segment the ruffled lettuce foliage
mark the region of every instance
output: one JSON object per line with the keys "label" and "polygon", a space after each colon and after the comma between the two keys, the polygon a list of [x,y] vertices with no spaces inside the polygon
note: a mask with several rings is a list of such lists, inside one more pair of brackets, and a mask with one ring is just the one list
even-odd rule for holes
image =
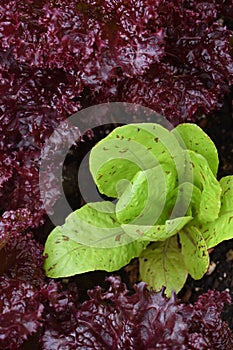
{"label": "ruffled lettuce foliage", "polygon": [[58,349],[65,349],[69,350],[78,349],[116,349],[120,348],[128,350],[153,348],[158,345],[165,349],[193,349],[197,350],[222,349],[230,350],[233,345],[233,337],[226,323],[221,320],[221,312],[224,304],[231,302],[228,292],[211,291],[202,295],[194,305],[185,305],[180,303],[174,293],[170,299],[165,297],[164,290],[158,293],[148,290],[143,282],[135,286],[135,293],[129,292],[124,284],[116,277],[109,277],[110,288],[103,292],[99,286],[88,292],[90,299],[81,304],[79,300],[77,285],[71,283],[65,288],[58,282],[46,279],[43,269],[42,246],[35,242],[30,234],[22,235],[30,221],[29,213],[18,211],[14,218],[18,222],[17,232],[9,233],[7,224],[4,220],[0,223],[4,230],[1,242],[0,253],[1,266],[0,287],[0,348],[6,350],[35,348],[43,350]]}
{"label": "ruffled lettuce foliage", "polygon": [[60,310],[56,309],[57,304],[52,305],[53,315],[47,322],[45,331],[42,337],[42,350],[59,349],[73,350],[77,349],[100,350],[106,349],[145,350],[158,348],[163,349],[192,350],[222,349],[231,350],[233,343],[233,338],[227,326],[220,317],[224,303],[229,303],[229,296],[227,292],[210,291],[200,296],[195,305],[185,305],[180,303],[174,293],[170,299],[166,299],[163,292],[157,293],[148,290],[143,282],[135,286],[135,291],[131,296],[123,283],[116,277],[109,277],[110,288],[104,293],[99,286],[89,292],[89,299],[78,308],[68,297]]}
{"label": "ruffled lettuce foliage", "polygon": [[[11,266],[6,267],[0,278],[1,293],[0,298],[0,348],[6,350],[35,348],[43,350],[60,349],[72,350],[77,349],[124,349],[129,350],[140,349],[144,350],[158,346],[164,349],[193,349],[197,350],[222,349],[231,350],[233,345],[233,337],[226,323],[221,320],[221,312],[225,303],[230,303],[230,297],[228,292],[210,291],[202,295],[194,305],[186,305],[179,302],[174,293],[170,299],[164,297],[164,290],[158,293],[148,290],[143,282],[135,286],[135,293],[129,293],[125,285],[116,277],[109,277],[110,288],[105,292],[98,286],[88,292],[90,299],[81,304],[78,297],[78,291],[76,285],[69,283],[66,289],[62,288],[61,284],[50,280],[43,279],[41,265],[43,260],[37,260],[41,248],[34,241],[27,237],[28,244],[23,247],[24,256],[18,257],[18,262],[12,262]],[[10,250],[11,244],[14,251],[22,247],[23,238],[19,236],[15,239],[9,239],[4,248]],[[34,262],[33,274],[29,262]]]}
{"label": "ruffled lettuce foliage", "polygon": [[[233,66],[229,41],[231,32],[222,24],[225,18],[232,18],[232,0],[196,1],[178,0],[174,1],[160,0],[100,1],[50,0],[34,1],[2,0],[0,6],[0,146],[0,212],[22,208],[30,208],[34,217],[34,225],[39,226],[44,220],[45,214],[39,192],[38,179],[38,168],[40,164],[40,151],[46,140],[61,121],[81,108],[107,101],[123,101],[137,103],[151,108],[171,120],[174,124],[186,120],[194,120],[220,106],[233,81]],[[59,196],[56,179],[48,178],[47,186],[54,188],[53,195],[47,206],[52,206]],[[63,135],[57,135],[54,145],[66,142],[66,130]]]}
{"label": "ruffled lettuce foliage", "polygon": [[[36,242],[33,235],[34,229],[44,222],[46,215],[39,191],[39,173],[41,149],[48,138],[61,121],[81,108],[102,102],[113,101],[137,102],[153,108],[167,117],[175,124],[182,120],[193,120],[219,107],[232,82],[232,60],[229,42],[231,34],[222,23],[226,18],[233,19],[232,0],[198,1],[102,1],[2,0],[0,6],[0,208],[2,216],[0,220],[0,260],[1,264],[0,323],[0,349],[23,349],[23,344],[33,334],[42,335],[43,348],[53,348],[46,337],[52,333],[56,345],[67,343],[67,349],[77,348],[74,340],[76,320],[77,290],[61,291],[61,285],[47,279],[42,268],[44,261],[42,256],[43,246]],[[217,320],[216,343],[209,341],[210,330],[203,341],[197,324],[191,339],[196,343],[223,344],[227,350],[228,333],[217,312],[210,315],[201,332],[211,326],[211,320]],[[51,209],[59,196],[56,179],[48,177],[46,186],[53,189],[53,195],[47,204]],[[54,148],[67,142],[68,125],[62,134],[55,134]],[[221,305],[220,299],[228,301],[222,294],[212,302]],[[87,345],[84,338],[81,349]],[[195,345],[199,350],[202,345]]]}
{"label": "ruffled lettuce foliage", "polygon": [[170,132],[159,124],[143,123],[126,125],[117,128],[93,148],[90,155],[90,170],[100,193],[117,199],[116,204],[109,201],[89,203],[69,215],[64,225],[56,227],[49,236],[45,245],[45,253],[48,257],[44,264],[47,275],[51,277],[64,277],[94,270],[115,271],[127,264],[132,258],[139,257],[141,278],[157,291],[165,284],[169,296],[172,290],[179,291],[185,283],[188,273],[195,279],[200,279],[207,271],[209,264],[208,250],[223,241],[233,238],[233,176],[224,177],[218,183],[216,176],[218,165],[218,155],[214,144],[206,134],[195,124],[181,124]]}

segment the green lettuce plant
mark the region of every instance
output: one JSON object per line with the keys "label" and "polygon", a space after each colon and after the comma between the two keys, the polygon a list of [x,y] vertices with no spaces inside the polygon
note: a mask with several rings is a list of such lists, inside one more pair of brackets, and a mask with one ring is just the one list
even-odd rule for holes
{"label": "green lettuce plant", "polygon": [[166,292],[169,296],[172,290],[180,291],[189,273],[195,279],[200,279],[207,271],[209,264],[208,250],[223,241],[233,238],[233,176],[227,176],[218,181],[216,177],[218,166],[218,155],[215,145],[207,135],[195,124],[181,124],[170,131],[158,124],[148,123],[127,125],[117,128],[92,149],[89,162],[91,173],[100,193],[112,198],[116,198],[116,202],[106,201],[88,203],[68,216],[64,225],[56,227],[49,236],[45,245],[44,253],[47,257],[44,265],[47,276],[56,278],[69,276],[95,270],[115,271],[128,264],[132,258],[139,257],[141,279],[156,290],[166,285]]}

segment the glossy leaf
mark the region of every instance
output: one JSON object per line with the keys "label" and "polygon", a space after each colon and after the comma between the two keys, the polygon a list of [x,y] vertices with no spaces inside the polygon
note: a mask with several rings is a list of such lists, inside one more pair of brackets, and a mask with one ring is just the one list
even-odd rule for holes
{"label": "glossy leaf", "polygon": [[221,313],[225,303],[229,304],[231,300],[228,292],[209,291],[199,297],[194,305],[182,304],[174,293],[171,298],[166,298],[163,290],[157,293],[152,290],[148,291],[146,284],[142,282],[134,286],[134,291],[127,289],[117,276],[110,276],[106,282],[111,285],[104,291],[99,285],[88,291],[88,299],[80,305],[76,300],[77,292],[71,290],[72,294],[68,291],[58,292],[56,288],[50,288],[47,293],[48,297],[45,301],[47,318],[44,323],[44,327],[40,338],[43,350],[59,349],[74,350],[79,349],[98,350],[108,349],[117,350],[122,349],[127,350],[164,349],[183,350],[193,348],[193,344],[197,344],[196,349],[205,350],[211,349],[222,350],[223,344],[225,350],[231,350],[233,345],[233,338],[229,328],[221,318]]}

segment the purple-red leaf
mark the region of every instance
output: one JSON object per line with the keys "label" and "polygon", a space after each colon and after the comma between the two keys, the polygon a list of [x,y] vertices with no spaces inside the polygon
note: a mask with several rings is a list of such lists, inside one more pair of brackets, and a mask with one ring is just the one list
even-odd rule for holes
{"label": "purple-red leaf", "polygon": [[0,276],[0,288],[1,292],[0,297],[0,348],[4,350],[7,349],[17,349],[31,334],[35,333],[42,324],[42,314],[44,307],[40,301],[40,297],[38,291],[31,286],[29,282],[25,282],[15,279],[11,279],[5,276]]}
{"label": "purple-red leaf", "polygon": [[[222,349],[219,344],[224,344],[224,349],[230,350],[233,345],[233,338],[226,324],[221,321],[221,313],[224,303],[230,303],[229,293],[210,291],[199,298],[197,302],[192,306],[181,304],[174,294],[170,300],[165,298],[163,292],[157,293],[147,290],[144,283],[138,284],[135,288],[135,293],[130,296],[124,284],[116,277],[109,277],[110,289],[104,293],[99,286],[89,292],[90,299],[78,307],[71,303],[66,299],[65,303],[70,316],[66,315],[63,323],[61,320],[61,313],[53,311],[54,319],[50,318],[42,339],[42,346],[43,350],[60,347],[69,350],[78,349],[95,350],[110,349],[115,350],[119,349],[132,350],[164,349],[187,350],[194,349],[199,350]],[[67,326],[67,316],[70,320],[70,330]]]}

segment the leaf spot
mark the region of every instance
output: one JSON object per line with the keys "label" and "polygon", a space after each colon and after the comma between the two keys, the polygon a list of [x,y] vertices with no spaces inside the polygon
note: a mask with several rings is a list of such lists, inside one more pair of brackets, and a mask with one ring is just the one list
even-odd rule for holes
{"label": "leaf spot", "polygon": [[128,148],[127,148],[120,150],[119,153],[126,153],[128,150]]}
{"label": "leaf spot", "polygon": [[227,188],[224,192],[223,194],[225,195],[230,189],[231,188]]}
{"label": "leaf spot", "polygon": [[69,241],[71,239],[67,236],[63,235],[63,237],[62,235],[63,241]]}
{"label": "leaf spot", "polygon": [[143,233],[140,229],[137,229],[136,232],[137,233],[141,236],[144,235],[144,231]]}

